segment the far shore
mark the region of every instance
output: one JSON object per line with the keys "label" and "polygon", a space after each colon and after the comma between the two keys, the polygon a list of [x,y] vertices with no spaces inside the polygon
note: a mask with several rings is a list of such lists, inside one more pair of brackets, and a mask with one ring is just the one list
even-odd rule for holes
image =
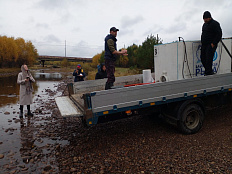
{"label": "far shore", "polygon": [[[67,72],[72,71],[72,68],[71,67],[67,68],[53,68],[52,66],[48,66],[44,67],[38,66],[34,65],[36,66],[32,66],[28,68],[31,70],[45,70],[43,71],[51,73],[56,72]],[[14,76],[18,74],[20,71],[21,73],[21,69],[19,68],[1,68],[0,71],[0,77]]]}
{"label": "far shore", "polygon": [[[69,74],[72,75],[72,73],[75,68],[75,66],[71,65],[67,67],[59,67],[51,65],[47,65],[44,67],[43,67],[40,65],[36,65],[32,66],[29,66],[29,70],[44,70],[43,72],[47,73],[51,73],[58,72],[67,75]],[[116,69],[115,76],[117,77],[121,76],[125,76],[139,74],[141,73],[141,70],[134,68],[136,69],[124,68],[120,67],[116,67]],[[18,75],[19,72],[21,72],[21,69],[19,68],[1,68],[0,71],[0,77],[14,76]],[[97,67],[95,68],[92,67],[87,64],[86,64],[82,66],[84,70],[87,74],[87,79],[85,80],[94,80],[97,72]]]}

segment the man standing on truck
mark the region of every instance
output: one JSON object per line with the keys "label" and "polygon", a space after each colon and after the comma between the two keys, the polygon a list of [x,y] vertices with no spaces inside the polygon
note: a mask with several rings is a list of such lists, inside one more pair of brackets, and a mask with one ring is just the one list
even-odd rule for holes
{"label": "man standing on truck", "polygon": [[117,46],[116,41],[117,43],[116,35],[117,37],[117,31],[119,31],[120,30],[114,27],[113,27],[111,28],[110,29],[110,34],[108,34],[105,38],[105,54],[104,59],[105,57],[105,63],[107,74],[107,81],[105,85],[105,90],[110,89],[112,88],[115,81],[115,75],[114,77],[115,69],[115,62],[118,54],[119,55],[127,55],[127,50],[117,51]]}
{"label": "man standing on truck", "polygon": [[201,48],[201,61],[205,69],[205,75],[213,75],[214,73],[212,69],[213,60],[214,54],[217,48],[218,42],[221,40],[222,36],[222,31],[219,23],[211,17],[211,15],[209,11],[205,11],[203,15],[204,25],[203,23],[201,38],[202,47]]}

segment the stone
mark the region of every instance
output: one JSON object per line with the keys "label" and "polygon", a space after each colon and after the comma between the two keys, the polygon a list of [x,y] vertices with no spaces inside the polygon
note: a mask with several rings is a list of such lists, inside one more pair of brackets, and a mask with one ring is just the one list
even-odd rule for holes
{"label": "stone", "polygon": [[12,174],[16,173],[16,170],[13,170],[9,173]]}
{"label": "stone", "polygon": [[21,171],[27,171],[29,169],[25,167],[26,168],[22,168]]}
{"label": "stone", "polygon": [[4,158],[4,155],[2,154],[0,154],[0,159]]}
{"label": "stone", "polygon": [[78,170],[76,168],[72,168],[71,167],[70,172],[76,172]]}
{"label": "stone", "polygon": [[45,167],[44,170],[45,171],[49,171],[52,167],[49,165]]}

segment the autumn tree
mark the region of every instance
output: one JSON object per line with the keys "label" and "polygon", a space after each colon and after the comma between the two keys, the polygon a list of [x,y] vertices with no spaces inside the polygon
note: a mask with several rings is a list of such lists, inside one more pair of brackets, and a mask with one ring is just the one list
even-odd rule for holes
{"label": "autumn tree", "polygon": [[137,55],[138,49],[139,47],[135,44],[132,45],[127,48],[128,58],[128,66],[131,67],[137,66]]}
{"label": "autumn tree", "polygon": [[101,56],[99,62],[100,63],[104,63],[105,61],[104,57],[105,53],[105,51],[102,51]]}
{"label": "autumn tree", "polygon": [[162,42],[160,38],[159,39],[158,34],[156,38],[155,36],[151,34],[151,35],[146,38],[146,39],[142,44],[142,46],[139,46],[137,53],[137,59],[136,61],[139,68],[146,68],[153,69],[154,65],[154,45],[161,44]]}
{"label": "autumn tree", "polygon": [[100,63],[101,53],[97,54],[92,58],[92,67],[98,67],[96,66]]}
{"label": "autumn tree", "polygon": [[[129,62],[128,56],[126,56],[120,55],[119,58],[119,66],[122,67],[128,67],[128,60]],[[123,50],[123,49],[122,48],[122,50]]]}
{"label": "autumn tree", "polygon": [[18,38],[16,39],[12,38],[14,37],[0,36],[0,67],[19,67],[24,63],[31,65],[32,65],[38,56],[37,50],[35,48],[31,41],[25,42],[26,41],[22,38]]}
{"label": "autumn tree", "polygon": [[64,58],[61,62],[61,66],[63,67],[67,67],[69,64],[68,60],[66,59],[68,58]]}
{"label": "autumn tree", "polygon": [[10,37],[12,38],[8,38],[5,36],[1,37],[0,38],[0,66],[12,67],[14,66],[16,61],[18,57],[17,50],[17,45],[14,40],[14,38]]}

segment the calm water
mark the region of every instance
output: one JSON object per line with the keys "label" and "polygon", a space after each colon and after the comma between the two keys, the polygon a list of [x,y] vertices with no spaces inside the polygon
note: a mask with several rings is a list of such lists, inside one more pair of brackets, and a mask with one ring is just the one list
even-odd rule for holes
{"label": "calm water", "polygon": [[[14,119],[18,118],[19,106],[19,91],[20,85],[17,84],[17,76],[11,76],[7,77],[0,77],[0,84],[1,82],[0,89],[0,129],[4,126],[9,125],[13,126],[11,122],[7,122],[10,120],[8,119]],[[49,97],[45,91],[45,89],[50,89],[54,91],[57,87],[59,81],[62,77],[60,73],[45,73],[36,72],[32,73],[36,81],[33,85],[34,89],[33,100],[34,102],[39,94],[40,99],[49,100]],[[35,108],[38,108],[39,103],[35,102],[31,105],[31,107],[32,112]],[[24,111],[26,111],[26,106],[24,106]],[[61,94],[56,94],[59,95]]]}
{"label": "calm water", "polygon": [[[19,91],[20,85],[17,84],[17,76],[11,76],[7,77],[0,77],[0,109],[5,106],[11,104],[15,104],[18,102],[19,98]],[[46,87],[53,87],[53,84],[57,84],[59,79],[63,78],[61,77],[63,76],[59,73],[47,73],[35,72],[34,71],[33,76],[37,82],[33,83],[34,91],[35,96],[36,94],[40,93],[41,89],[45,88]]]}

